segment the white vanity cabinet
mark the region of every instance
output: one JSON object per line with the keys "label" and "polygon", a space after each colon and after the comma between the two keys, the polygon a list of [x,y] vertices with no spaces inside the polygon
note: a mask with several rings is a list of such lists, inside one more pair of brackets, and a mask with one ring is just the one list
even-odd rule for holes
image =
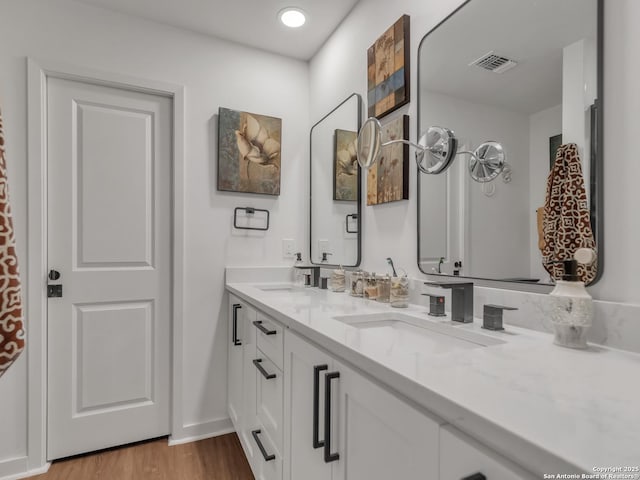
{"label": "white vanity cabinet", "polygon": [[253,362],[256,372],[257,379],[256,390],[256,416],[260,433],[258,437],[254,436],[254,442],[258,448],[262,447],[257,456],[259,468],[253,469],[257,479],[282,480],[283,448],[283,423],[284,409],[283,404],[284,386],[284,377],[282,369],[284,334],[284,326],[258,311],[257,319],[254,323],[256,339],[256,350]]}
{"label": "white vanity cabinet", "polygon": [[255,309],[245,302],[230,294],[229,301],[228,349],[228,363],[227,380],[228,396],[227,400],[228,412],[245,452],[249,462],[252,466],[255,453],[251,439],[251,430],[256,428],[257,424],[256,415],[256,370],[252,363],[256,353],[256,338],[252,322],[256,320],[257,313]]}
{"label": "white vanity cabinet", "polygon": [[285,455],[284,480],[332,480],[332,463],[325,463],[322,436],[324,428],[320,423],[324,418],[324,387],[321,383],[321,375],[333,367],[333,360],[330,356],[291,332],[286,333],[284,355],[284,369],[285,373],[284,386],[285,393],[284,406],[286,412],[284,448]]}
{"label": "white vanity cabinet", "polygon": [[234,295],[229,296],[228,410],[256,480],[369,480],[408,479],[449,480],[531,480],[538,478],[425,410],[417,408],[362,371],[357,370]]}
{"label": "white vanity cabinet", "polygon": [[228,366],[227,377],[228,399],[228,413],[235,427],[239,428],[243,420],[243,415],[245,408],[244,403],[245,376],[244,371],[244,355],[253,349],[255,351],[255,337],[252,333],[251,323],[256,317],[256,311],[247,303],[230,294],[229,299],[228,346]]}
{"label": "white vanity cabinet", "polygon": [[283,355],[283,326],[257,311],[247,303],[230,294],[229,300],[228,411],[255,477],[262,480],[282,480],[283,412],[283,383],[284,379],[281,367]]}
{"label": "white vanity cabinet", "polygon": [[440,442],[440,480],[458,480],[475,477],[483,479],[478,474],[489,480],[533,480],[541,477],[530,474],[519,467],[458,430],[449,425],[441,427]]}
{"label": "white vanity cabinet", "polygon": [[284,479],[289,480],[303,479],[308,480],[387,480],[391,478],[415,478],[417,471],[421,478],[438,479],[439,438],[439,423],[401,400],[351,368],[337,361],[300,337],[288,331],[285,337],[285,431],[285,458]]}

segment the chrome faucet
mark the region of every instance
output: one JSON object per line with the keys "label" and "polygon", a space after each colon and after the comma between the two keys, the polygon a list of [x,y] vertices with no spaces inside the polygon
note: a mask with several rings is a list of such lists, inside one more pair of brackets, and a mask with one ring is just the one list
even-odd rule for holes
{"label": "chrome faucet", "polygon": [[464,323],[472,323],[474,310],[473,305],[473,282],[424,282],[424,285],[438,288],[451,289],[451,316],[453,321]]}
{"label": "chrome faucet", "polygon": [[394,266],[393,261],[391,258],[392,257],[387,257],[386,260],[387,262],[391,267],[393,274],[394,277],[396,277],[398,276]]}
{"label": "chrome faucet", "polygon": [[330,255],[332,255],[332,253],[328,252],[322,252],[321,255],[321,263],[326,263],[328,262],[328,258],[326,258]]}

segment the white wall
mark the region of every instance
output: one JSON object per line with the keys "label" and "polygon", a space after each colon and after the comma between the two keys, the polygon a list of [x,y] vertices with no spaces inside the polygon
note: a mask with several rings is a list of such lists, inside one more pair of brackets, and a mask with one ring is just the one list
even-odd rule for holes
{"label": "white wall", "polygon": [[[362,94],[366,112],[367,74],[366,52],[369,46],[404,13],[411,16],[410,68],[411,78],[411,103],[398,113],[408,113],[410,117],[410,138],[416,140],[416,63],[418,44],[423,35],[462,2],[455,0],[424,1],[420,0],[399,0],[392,2],[380,0],[368,0],[359,3],[310,62],[310,96],[311,118],[319,117],[328,105],[334,105],[351,92]],[[375,206],[363,206],[363,216],[362,267],[370,271],[387,271],[386,257],[392,257],[397,268],[402,267],[411,275],[418,275],[417,261],[416,208],[416,163],[410,160],[409,187],[410,200]],[[363,193],[367,185],[363,182]]]}
{"label": "white wall", "polygon": [[[563,143],[576,143],[578,147],[578,152],[582,161],[583,174],[585,179],[590,178],[590,158],[591,152],[590,145],[591,137],[590,133],[591,129],[590,108],[597,96],[597,55],[596,42],[588,37],[563,48],[562,93],[562,124]],[[587,180],[584,185],[588,196],[590,191],[590,184]]]}
{"label": "white wall", "polygon": [[[308,64],[165,26],[128,17],[65,0],[54,2],[43,0],[1,0],[0,5],[0,102],[5,122],[9,178],[23,284],[26,283],[27,135],[26,56],[44,59],[186,86],[185,187],[185,306],[184,327],[184,363],[183,422],[185,426],[196,425],[176,435],[207,431],[207,422],[226,418],[226,308],[223,302],[225,265],[267,265],[290,264],[292,259],[282,259],[281,238],[294,238],[300,247],[304,243],[307,208],[304,202],[306,187],[299,179],[307,176],[309,119],[308,110]],[[216,192],[216,165],[217,113],[220,106],[280,117],[283,121],[281,196],[272,197]],[[12,368],[0,381],[0,478],[3,460],[26,455],[26,354]],[[266,208],[271,211],[271,229],[260,235],[232,231],[232,208],[246,205]]]}
{"label": "white wall", "polygon": [[637,27],[637,20],[640,16],[640,2],[632,0],[619,0],[615,2],[605,2],[604,93],[604,216],[605,240],[604,258],[605,264],[603,279],[590,290],[596,298],[613,301],[640,303],[640,289],[638,285],[638,273],[640,269],[640,252],[637,247],[640,243],[640,215],[637,207],[640,176],[640,163],[635,152],[640,126],[640,91],[637,87],[637,80],[640,76],[640,64],[637,60],[637,52],[640,47],[640,31]]}
{"label": "white wall", "polygon": [[546,192],[546,183],[549,172],[549,137],[562,133],[562,105],[558,105],[531,115],[530,120],[529,163],[529,179],[530,183],[529,210],[530,219],[529,223],[530,231],[530,270],[532,276],[543,279],[548,279],[549,275],[542,265],[542,259],[538,244],[538,235],[536,209],[544,205]]}
{"label": "white wall", "polygon": [[[634,79],[640,77],[640,67],[635,54],[640,46],[640,31],[635,25],[635,19],[640,18],[640,2],[632,0],[619,0],[615,2],[605,2],[604,70],[604,162],[606,170],[604,184],[605,223],[604,274],[599,283],[589,289],[596,299],[640,304],[640,291],[637,278],[640,267],[640,216],[637,212],[640,165],[634,153],[637,134],[640,129],[640,92]],[[310,92],[312,117],[352,91],[366,95],[366,50],[385,29],[404,13],[411,15],[411,64],[412,103],[401,110],[411,116],[411,138],[416,140],[416,61],[419,42],[426,33],[463,2],[456,0],[443,0],[428,2],[420,0],[398,0],[390,3],[383,0],[369,0],[359,3],[311,62]],[[385,257],[392,256],[397,266],[403,266],[410,275],[420,275],[416,261],[416,168],[412,163],[411,170],[410,200],[380,208],[365,207],[363,218],[363,268],[383,271]]]}

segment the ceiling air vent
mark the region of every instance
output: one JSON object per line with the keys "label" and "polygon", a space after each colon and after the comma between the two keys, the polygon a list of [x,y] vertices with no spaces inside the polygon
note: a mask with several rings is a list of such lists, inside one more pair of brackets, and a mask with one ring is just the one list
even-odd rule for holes
{"label": "ceiling air vent", "polygon": [[503,73],[513,68],[517,65],[517,62],[508,58],[498,55],[491,51],[470,63],[469,66],[476,66],[495,73]]}

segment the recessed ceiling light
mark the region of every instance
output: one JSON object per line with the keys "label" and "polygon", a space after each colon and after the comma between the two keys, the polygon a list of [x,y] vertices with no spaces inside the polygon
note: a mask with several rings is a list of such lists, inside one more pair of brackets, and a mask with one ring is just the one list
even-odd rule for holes
{"label": "recessed ceiling light", "polygon": [[293,28],[297,28],[303,25],[306,21],[306,17],[303,11],[297,8],[289,7],[284,9],[279,12],[278,16],[283,24],[288,27]]}

